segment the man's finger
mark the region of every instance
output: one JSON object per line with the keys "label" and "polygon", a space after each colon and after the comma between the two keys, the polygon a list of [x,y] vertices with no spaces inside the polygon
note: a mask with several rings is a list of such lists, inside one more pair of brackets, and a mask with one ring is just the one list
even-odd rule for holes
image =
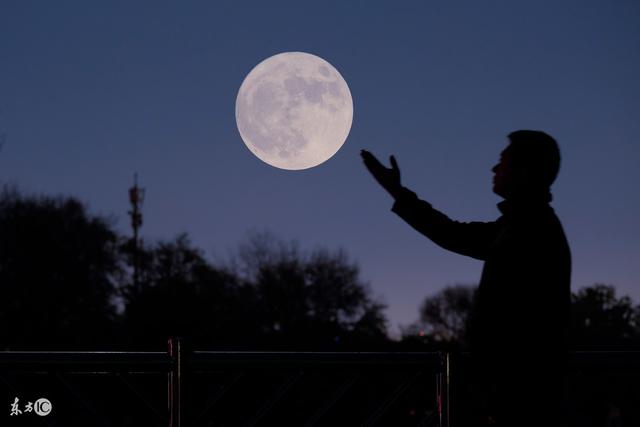
{"label": "man's finger", "polygon": [[372,157],[373,157],[371,153],[365,150],[361,150],[361,156],[364,162],[366,163],[370,161]]}
{"label": "man's finger", "polygon": [[363,160],[368,164],[383,167],[383,166],[374,155],[368,152],[363,152],[362,154]]}
{"label": "man's finger", "polygon": [[362,150],[361,153],[362,158],[365,160],[375,160],[377,161],[376,157],[370,152],[365,150]]}
{"label": "man's finger", "polygon": [[399,168],[397,162],[395,158],[395,156],[391,155],[390,158],[390,162],[393,169],[398,170]]}

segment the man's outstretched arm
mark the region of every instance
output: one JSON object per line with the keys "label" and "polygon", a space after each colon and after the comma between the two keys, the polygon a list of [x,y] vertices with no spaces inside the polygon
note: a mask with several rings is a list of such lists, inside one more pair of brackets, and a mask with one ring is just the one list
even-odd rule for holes
{"label": "man's outstretched arm", "polygon": [[428,202],[418,199],[417,195],[401,185],[400,172],[397,162],[392,155],[391,160],[392,168],[388,168],[383,165],[368,151],[362,150],[361,155],[366,167],[374,177],[391,195],[395,200],[392,210],[415,229],[443,248],[464,255],[484,260],[491,244],[495,241],[500,225],[496,222],[473,222],[465,223],[452,220],[442,213],[432,207]]}

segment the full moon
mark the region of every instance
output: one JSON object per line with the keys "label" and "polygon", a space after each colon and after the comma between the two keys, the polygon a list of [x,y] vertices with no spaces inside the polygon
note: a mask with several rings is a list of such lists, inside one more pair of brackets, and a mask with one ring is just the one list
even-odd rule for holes
{"label": "full moon", "polygon": [[319,165],[333,156],[343,145],[349,133],[353,117],[353,101],[347,84],[338,71],[329,63],[318,56],[301,52],[286,52],[269,57],[253,68],[243,81],[236,98],[236,122],[241,137],[248,149],[261,160],[275,167],[288,170],[306,169]]}

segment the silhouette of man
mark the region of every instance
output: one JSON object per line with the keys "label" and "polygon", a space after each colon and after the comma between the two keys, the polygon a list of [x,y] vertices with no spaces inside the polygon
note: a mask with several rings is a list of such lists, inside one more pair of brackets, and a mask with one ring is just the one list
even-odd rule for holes
{"label": "silhouette of man", "polygon": [[469,336],[473,364],[474,406],[473,425],[518,426],[546,426],[561,425],[562,401],[566,355],[566,334],[569,320],[571,259],[569,247],[561,224],[550,205],[551,198],[550,187],[559,171],[560,155],[556,141],[544,132],[521,130],[508,135],[510,143],[502,152],[499,163],[493,167],[493,192],[505,199],[497,205],[502,215],[494,222],[458,222],[450,219],[401,185],[400,172],[395,156],[390,156],[391,168],[387,168],[365,149],[361,153],[364,164],[380,185],[388,191],[395,200],[392,210],[415,229],[443,248],[485,261],[471,317]]}

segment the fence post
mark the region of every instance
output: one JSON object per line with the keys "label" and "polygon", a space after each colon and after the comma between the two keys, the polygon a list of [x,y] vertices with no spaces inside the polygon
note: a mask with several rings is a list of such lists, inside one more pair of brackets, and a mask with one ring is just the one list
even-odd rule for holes
{"label": "fence post", "polygon": [[437,384],[437,403],[440,427],[450,427],[450,374],[451,356],[449,352],[440,352],[440,372],[438,373]]}
{"label": "fence post", "polygon": [[168,341],[168,350],[171,361],[171,370],[169,376],[168,396],[169,404],[169,427],[181,427],[181,395],[183,363],[181,339],[177,337],[171,337]]}

